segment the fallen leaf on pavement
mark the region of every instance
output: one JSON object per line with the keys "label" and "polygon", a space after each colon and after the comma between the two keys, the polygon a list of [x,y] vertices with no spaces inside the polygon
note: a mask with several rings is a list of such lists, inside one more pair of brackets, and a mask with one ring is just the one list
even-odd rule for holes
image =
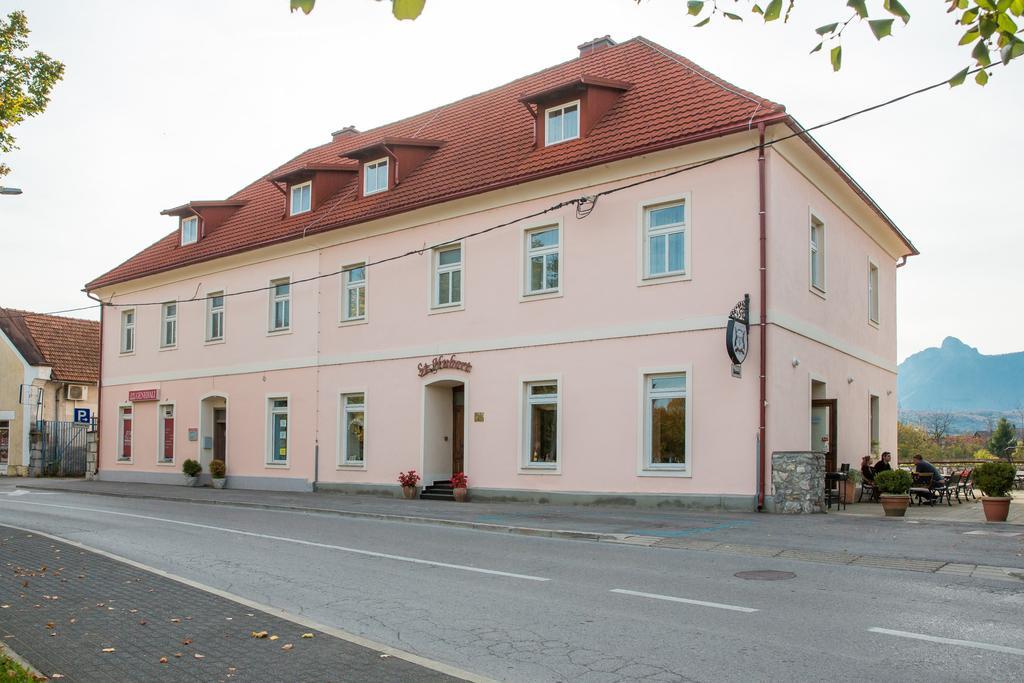
{"label": "fallen leaf on pavement", "polygon": [[163,664],[167,664],[169,660],[168,659],[167,657],[162,657],[159,659],[159,663]]}
{"label": "fallen leaf on pavement", "polygon": [[194,656],[195,659],[202,659],[206,656],[199,653],[195,653]]}
{"label": "fallen leaf on pavement", "polygon": [[290,650],[294,647],[293,646],[292,644],[284,644],[281,649],[284,650]]}
{"label": "fallen leaf on pavement", "polygon": [[5,609],[9,608],[11,606],[7,604],[2,604],[4,605],[0,605],[0,608]]}
{"label": "fallen leaf on pavement", "polygon": [[268,632],[264,630],[265,631],[255,631],[251,632],[251,637],[259,639],[265,638],[268,636]]}
{"label": "fallen leaf on pavement", "polygon": [[51,680],[52,679],[60,679],[66,677],[62,674],[59,673],[55,673],[50,675]]}
{"label": "fallen leaf on pavement", "polygon": [[305,633],[300,636],[304,639],[309,639],[314,637],[314,633]]}
{"label": "fallen leaf on pavement", "polygon": [[139,623],[139,625],[146,625],[147,623],[147,621],[145,620],[140,620]]}
{"label": "fallen leaf on pavement", "polygon": [[102,651],[104,653],[111,653],[116,651],[116,649],[112,647],[108,647],[110,648],[103,648]]}
{"label": "fallen leaf on pavement", "polygon": [[275,635],[271,635],[269,639],[272,641],[275,641],[279,639],[279,636]]}
{"label": "fallen leaf on pavement", "polygon": [[184,645],[188,645],[192,643],[192,639],[190,638],[185,638],[187,639],[183,639],[182,644]]}
{"label": "fallen leaf on pavement", "polygon": [[179,658],[182,657],[182,653],[178,652],[180,653],[175,653],[174,656],[175,658]]}
{"label": "fallen leaf on pavement", "polygon": [[388,654],[382,654],[381,653],[380,658],[388,658],[391,656]]}
{"label": "fallen leaf on pavement", "polygon": [[54,622],[47,622],[46,627],[48,629],[53,629],[54,627]]}
{"label": "fallen leaf on pavement", "polygon": [[172,623],[180,623],[181,620],[178,618],[173,618],[169,620]]}

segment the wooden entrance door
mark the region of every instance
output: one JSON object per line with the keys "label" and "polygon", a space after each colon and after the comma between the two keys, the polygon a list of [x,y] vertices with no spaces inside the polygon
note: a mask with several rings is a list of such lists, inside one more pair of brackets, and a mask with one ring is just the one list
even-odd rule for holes
{"label": "wooden entrance door", "polygon": [[10,429],[8,420],[0,423],[0,466],[4,466],[8,465],[10,445]]}
{"label": "wooden entrance door", "polygon": [[827,472],[837,472],[837,399],[817,399],[812,401],[811,418],[811,450],[824,453]]}
{"label": "wooden entrance door", "polygon": [[224,462],[226,458],[226,409],[220,408],[214,409],[214,436],[213,459]]}
{"label": "wooden entrance door", "polygon": [[457,386],[452,388],[453,407],[452,444],[452,473],[464,472],[464,421],[465,399],[464,386]]}

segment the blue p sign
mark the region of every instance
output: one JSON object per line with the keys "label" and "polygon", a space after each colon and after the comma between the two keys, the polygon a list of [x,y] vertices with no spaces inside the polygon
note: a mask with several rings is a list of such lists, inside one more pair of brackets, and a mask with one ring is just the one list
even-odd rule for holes
{"label": "blue p sign", "polygon": [[73,418],[75,423],[80,423],[91,424],[91,410],[86,408],[75,408],[73,412]]}

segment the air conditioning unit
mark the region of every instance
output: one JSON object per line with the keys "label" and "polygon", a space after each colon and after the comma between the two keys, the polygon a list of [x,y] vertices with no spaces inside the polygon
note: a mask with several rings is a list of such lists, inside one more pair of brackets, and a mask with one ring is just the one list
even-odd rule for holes
{"label": "air conditioning unit", "polygon": [[67,387],[66,396],[68,400],[81,401],[87,400],[88,392],[88,386],[84,385],[70,384]]}

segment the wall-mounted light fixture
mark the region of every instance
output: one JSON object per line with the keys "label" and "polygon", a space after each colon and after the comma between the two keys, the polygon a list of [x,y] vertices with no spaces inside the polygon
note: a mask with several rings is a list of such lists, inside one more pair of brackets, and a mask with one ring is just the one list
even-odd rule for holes
{"label": "wall-mounted light fixture", "polygon": [[792,366],[795,368],[800,365],[800,361],[798,358],[794,357],[792,360]]}

